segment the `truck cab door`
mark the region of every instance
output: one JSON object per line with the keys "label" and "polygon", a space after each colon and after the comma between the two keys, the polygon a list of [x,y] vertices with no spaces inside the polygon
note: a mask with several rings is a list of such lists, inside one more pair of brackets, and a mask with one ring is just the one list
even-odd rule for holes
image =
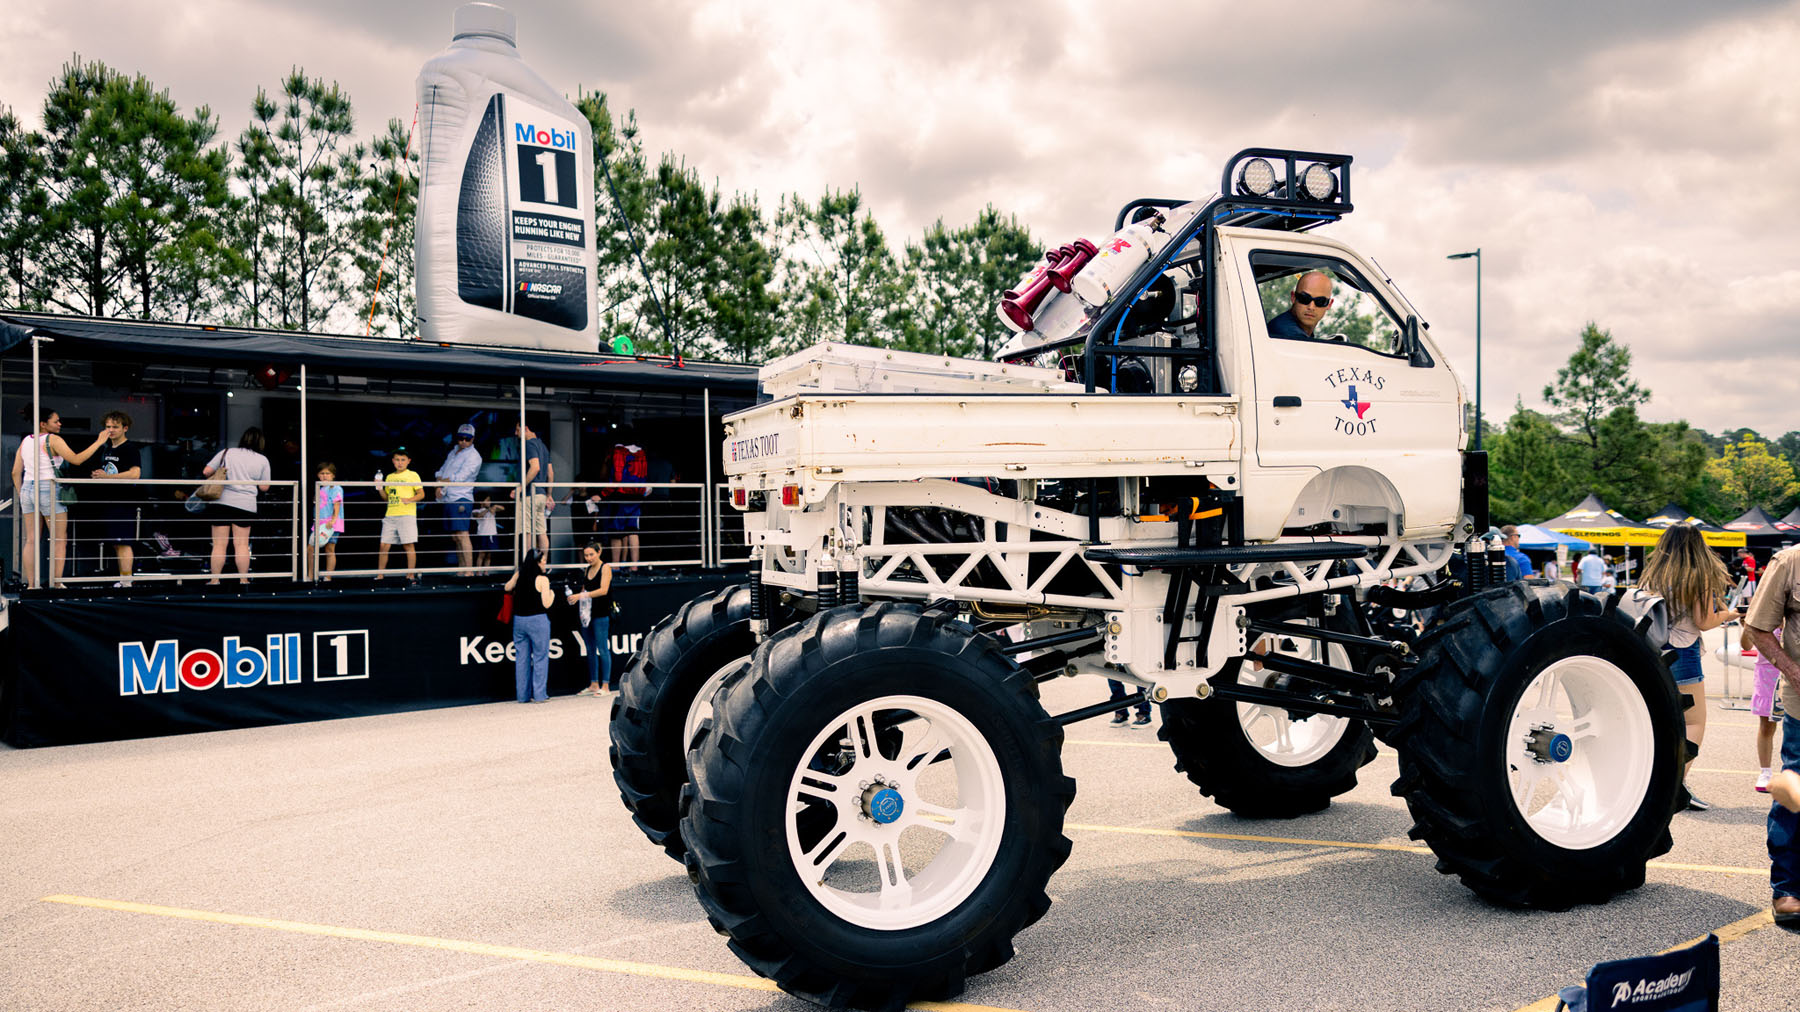
{"label": "truck cab door", "polygon": [[[1248,453],[1270,493],[1264,511],[1285,513],[1278,527],[1285,533],[1354,533],[1373,526],[1383,509],[1399,514],[1406,533],[1449,527],[1459,520],[1463,398],[1455,375],[1409,319],[1415,315],[1374,264],[1337,242],[1307,234],[1223,228],[1224,262],[1236,269],[1251,371]],[[1309,335],[1292,314],[1298,282],[1316,271],[1328,279],[1331,302]]]}

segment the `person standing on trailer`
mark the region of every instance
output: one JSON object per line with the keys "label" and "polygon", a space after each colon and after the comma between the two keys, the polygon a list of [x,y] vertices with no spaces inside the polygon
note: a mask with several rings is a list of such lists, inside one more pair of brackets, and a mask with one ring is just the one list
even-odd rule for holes
{"label": "person standing on trailer", "polygon": [[[446,528],[451,534],[456,547],[461,575],[472,576],[473,551],[470,533],[473,507],[473,487],[453,485],[436,489],[437,498],[443,505]],[[456,429],[454,445],[434,477],[439,482],[474,482],[480,470],[482,456],[474,447],[476,431],[472,424],[464,423]]]}
{"label": "person standing on trailer", "polygon": [[237,447],[220,450],[202,470],[203,477],[211,477],[223,469],[226,481],[217,499],[205,505],[205,513],[211,522],[212,542],[209,585],[217,585],[224,569],[227,539],[232,543],[241,583],[246,583],[251,566],[250,526],[257,513],[257,492],[268,490],[271,474],[269,461],[263,453],[264,438],[260,428],[252,426],[244,430]]}
{"label": "person standing on trailer", "polygon": [[[100,495],[100,517],[103,543],[114,546],[119,578],[116,587],[130,587],[133,579],[137,511],[140,500],[132,486],[116,486],[119,490],[108,489]],[[133,422],[124,411],[113,411],[103,416],[103,435],[106,441],[94,458],[90,477],[97,480],[133,482],[142,476],[139,445],[126,439]]]}
{"label": "person standing on trailer", "polygon": [[[546,444],[522,421],[515,428],[515,436],[521,440],[520,462],[526,500],[520,504],[519,521],[523,533],[540,552],[547,554],[549,550],[547,485],[555,482],[554,470]],[[517,498],[517,486],[508,492],[511,497]]]}
{"label": "person standing on trailer", "polygon": [[50,579],[61,579],[65,558],[67,521],[66,506],[59,501],[53,477],[56,467],[64,460],[77,464],[84,463],[107,438],[103,432],[87,450],[77,453],[60,436],[62,421],[57,411],[43,410],[36,434],[24,437],[15,455],[11,475],[26,520],[21,559],[28,589],[38,587],[38,518],[42,517],[50,538]]}
{"label": "person standing on trailer", "polygon": [[407,560],[407,580],[412,586],[418,583],[416,559],[417,525],[417,503],[425,497],[420,476],[410,469],[410,452],[403,446],[395,448],[391,455],[393,471],[387,475],[381,490],[388,504],[382,525],[378,552],[377,581],[384,578],[390,547],[396,543],[404,547]]}

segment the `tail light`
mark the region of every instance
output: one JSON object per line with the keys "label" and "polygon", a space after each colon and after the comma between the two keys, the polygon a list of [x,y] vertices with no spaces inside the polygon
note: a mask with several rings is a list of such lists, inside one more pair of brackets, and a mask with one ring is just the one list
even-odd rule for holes
{"label": "tail light", "polygon": [[800,485],[782,485],[781,492],[781,504],[785,507],[798,507],[801,503]]}
{"label": "tail light", "polygon": [[735,508],[746,509],[748,505],[748,493],[746,488],[740,487],[732,489],[732,502]]}

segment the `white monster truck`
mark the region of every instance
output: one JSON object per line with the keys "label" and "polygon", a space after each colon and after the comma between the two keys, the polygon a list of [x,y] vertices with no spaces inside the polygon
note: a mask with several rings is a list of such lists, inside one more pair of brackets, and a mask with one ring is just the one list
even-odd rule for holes
{"label": "white monster truck", "polygon": [[[685,862],[705,912],[749,966],[790,992],[829,1006],[897,1008],[909,1000],[946,997],[1011,956],[1013,936],[1047,911],[1046,882],[1070,852],[1062,822],[1076,786],[1059,764],[1063,726],[1117,710],[1111,700],[1052,716],[1038,702],[1039,681],[1090,674],[1132,684],[1163,709],[1160,735],[1199,791],[1242,817],[1286,817],[1318,810],[1352,787],[1378,736],[1399,754],[1394,785],[1443,870],[1498,904],[1562,908],[1641,885],[1648,859],[1667,851],[1686,760],[1680,699],[1651,634],[1659,614],[1548,582],[1503,583],[1487,548],[1485,458],[1465,451],[1461,386],[1405,299],[1375,261],[1309,230],[1351,212],[1349,156],[1251,148],[1227,163],[1218,195],[1203,201],[1137,200],[1121,210],[1112,239],[1058,249],[1001,307],[1021,332],[996,363],[820,345],[763,369],[765,402],[727,418],[724,462],[756,558],[747,583],[691,602],[649,635],[612,710],[612,760],[625,803],[648,836]],[[1303,283],[1330,294],[1329,310],[1284,319]]]}

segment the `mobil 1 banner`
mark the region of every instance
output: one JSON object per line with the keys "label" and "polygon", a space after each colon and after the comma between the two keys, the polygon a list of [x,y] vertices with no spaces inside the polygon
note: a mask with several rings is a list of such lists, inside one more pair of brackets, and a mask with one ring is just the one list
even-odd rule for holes
{"label": "mobil 1 banner", "polygon": [[[22,747],[114,740],[512,700],[515,695],[515,652],[509,627],[495,620],[502,593],[492,588],[300,591],[215,598],[22,599],[10,608],[9,665],[0,694],[0,740]],[[620,672],[652,626],[688,600],[720,585],[724,577],[708,576],[619,586],[614,593],[621,605],[604,647]],[[554,696],[572,693],[587,683],[588,649],[573,609],[559,604],[553,611],[549,685]]]}
{"label": "mobil 1 banner", "polygon": [[573,122],[512,95],[495,94],[485,110],[468,157],[459,204],[457,243],[459,294],[465,302],[578,331],[588,329],[589,287],[595,264],[591,218],[591,179],[582,178],[581,134]]}

